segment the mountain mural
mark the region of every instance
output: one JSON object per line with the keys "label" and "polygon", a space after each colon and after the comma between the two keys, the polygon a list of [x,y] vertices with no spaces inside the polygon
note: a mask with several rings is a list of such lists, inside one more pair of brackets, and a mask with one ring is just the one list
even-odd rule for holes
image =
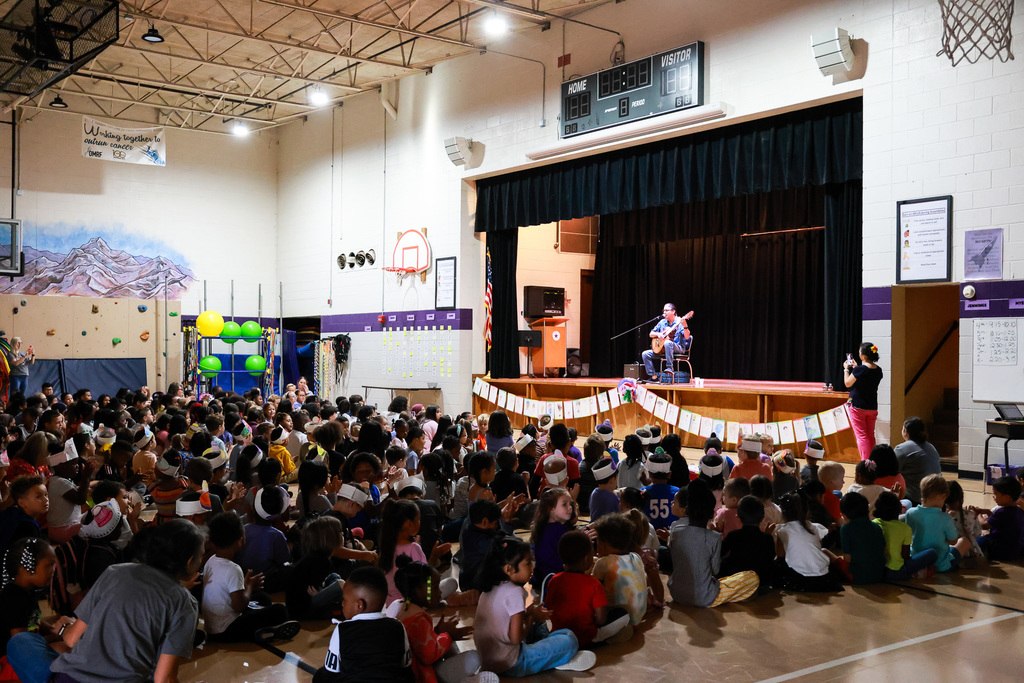
{"label": "mountain mural", "polygon": [[64,254],[25,247],[25,275],[6,282],[0,280],[0,293],[19,294],[133,298],[160,298],[164,296],[165,273],[168,299],[180,299],[196,277],[191,270],[164,257],[135,256],[123,251],[112,249],[101,237],[96,237]]}

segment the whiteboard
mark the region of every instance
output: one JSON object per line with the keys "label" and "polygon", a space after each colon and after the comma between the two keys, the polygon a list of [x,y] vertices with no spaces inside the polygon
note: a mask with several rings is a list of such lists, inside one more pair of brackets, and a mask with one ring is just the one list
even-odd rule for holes
{"label": "whiteboard", "polygon": [[997,402],[1024,403],[1024,335],[1018,318],[980,318],[973,321],[973,346],[972,353],[973,377],[972,398],[978,402]]}

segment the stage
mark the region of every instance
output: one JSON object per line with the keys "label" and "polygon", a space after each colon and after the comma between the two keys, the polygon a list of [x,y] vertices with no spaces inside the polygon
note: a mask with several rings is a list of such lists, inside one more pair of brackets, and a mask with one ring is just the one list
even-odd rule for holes
{"label": "stage", "polygon": [[[671,415],[673,406],[712,420],[748,424],[766,424],[797,420],[835,409],[847,400],[847,392],[823,392],[820,384],[801,382],[770,382],[704,379],[704,387],[698,388],[685,384],[645,384],[640,386],[666,402]],[[502,398],[513,395],[529,400],[547,402],[561,402],[591,399],[607,392],[615,393],[621,378],[545,378],[491,379],[485,376],[473,376],[497,388]],[[684,447],[703,447],[705,437],[657,417],[637,402],[623,402],[586,416],[559,420],[578,431],[580,438],[576,445],[581,449],[584,441],[604,419],[610,419],[615,429],[615,440],[619,441],[642,425],[660,425],[664,434],[675,432],[681,435]],[[851,463],[860,461],[852,429],[847,428],[816,438],[825,448],[827,459]],[[473,395],[474,414],[498,410],[498,403],[487,400],[486,395]],[[503,407],[509,415],[514,428],[520,428],[529,421],[536,423],[535,419]],[[802,458],[805,440],[794,443],[777,443],[776,447],[790,448]],[[735,451],[735,444],[727,441],[726,434],[718,434],[728,451]]]}

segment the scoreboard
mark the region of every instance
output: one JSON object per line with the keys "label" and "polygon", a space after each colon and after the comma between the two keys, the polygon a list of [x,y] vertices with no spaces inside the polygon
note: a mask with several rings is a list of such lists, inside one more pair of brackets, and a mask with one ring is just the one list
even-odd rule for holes
{"label": "scoreboard", "polygon": [[703,105],[704,101],[704,43],[698,41],[685,46],[565,82],[561,88],[561,114],[560,137],[565,138],[645,118]]}

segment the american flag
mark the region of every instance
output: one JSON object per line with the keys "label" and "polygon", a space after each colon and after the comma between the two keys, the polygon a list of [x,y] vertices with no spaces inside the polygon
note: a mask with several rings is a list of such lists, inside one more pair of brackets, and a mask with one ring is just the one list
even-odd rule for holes
{"label": "american flag", "polygon": [[493,303],[491,255],[488,247],[486,254],[486,287],[484,303],[486,313],[484,335],[488,353],[491,349],[491,345],[492,337],[491,333],[492,325],[492,301]]}

